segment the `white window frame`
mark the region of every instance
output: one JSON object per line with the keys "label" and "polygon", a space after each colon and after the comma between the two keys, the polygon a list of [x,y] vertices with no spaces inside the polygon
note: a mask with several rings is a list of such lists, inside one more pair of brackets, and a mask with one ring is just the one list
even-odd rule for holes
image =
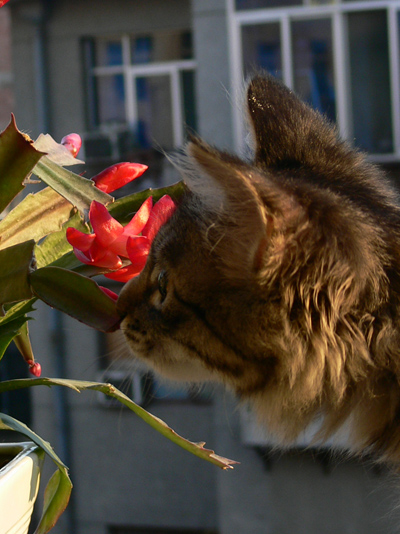
{"label": "white window frame", "polygon": [[[227,18],[230,56],[231,88],[236,101],[242,97],[243,85],[243,59],[241,33],[241,28],[246,25],[278,22],[281,26],[282,63],[283,81],[288,87],[293,88],[293,69],[290,22],[296,20],[331,17],[332,23],[334,78],[338,128],[342,138],[351,139],[352,134],[348,71],[349,60],[347,50],[346,15],[351,12],[381,10],[386,9],[388,20],[388,34],[392,123],[393,152],[389,154],[371,154],[369,158],[382,163],[400,160],[400,50],[398,17],[400,12],[400,0],[376,0],[349,2],[334,0],[328,5],[311,5],[310,0],[304,0],[304,6],[254,9],[236,11],[235,0],[226,0]],[[245,149],[245,139],[246,131],[241,111],[235,108],[233,118],[235,149],[242,153]]]}
{"label": "white window frame", "polygon": [[[184,71],[191,71],[195,72],[197,63],[193,60],[179,60],[138,64],[131,64],[131,58],[130,35],[122,35],[120,39],[122,43],[122,65],[93,67],[90,74],[95,77],[107,76],[120,74],[123,75],[125,92],[125,113],[126,125],[130,128],[134,128],[137,122],[138,116],[138,105],[136,95],[136,87],[135,80],[140,77],[159,76],[169,76],[171,93],[172,119],[173,141],[174,146],[178,147],[182,145],[184,140],[183,97],[183,92],[180,85],[180,74]],[[98,127],[102,128],[101,123]]]}

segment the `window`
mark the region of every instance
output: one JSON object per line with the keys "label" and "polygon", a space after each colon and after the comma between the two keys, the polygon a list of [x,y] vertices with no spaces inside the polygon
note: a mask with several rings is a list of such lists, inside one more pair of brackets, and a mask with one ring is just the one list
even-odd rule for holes
{"label": "window", "polygon": [[[104,154],[104,138],[108,136],[110,145],[109,154],[118,157],[121,144],[134,150],[146,150],[156,147],[163,150],[169,150],[184,143],[186,129],[196,129],[196,117],[194,88],[195,82],[195,64],[193,60],[191,34],[187,31],[158,31],[151,34],[90,39],[84,41],[83,46],[87,76],[88,110],[88,124],[91,132],[101,132],[103,137],[89,134],[85,157],[96,157],[96,149]],[[103,144],[99,150],[99,142]]]}
{"label": "window", "polygon": [[[370,153],[375,159],[383,162],[400,160],[400,1],[381,0],[373,2],[362,0],[356,2],[319,0],[287,1],[280,3],[273,0],[226,0],[229,6],[232,50],[238,50],[232,57],[232,67],[234,86],[240,87],[242,78],[261,68],[280,78],[302,98],[337,124],[342,136],[353,141],[356,146]],[[239,112],[235,118],[236,144],[241,148],[243,129]]]}
{"label": "window", "polygon": [[287,6],[302,5],[302,0],[236,0],[235,4],[237,10],[255,9],[261,8],[282,7]]}
{"label": "window", "polygon": [[390,77],[387,14],[385,10],[380,10],[373,12],[355,12],[348,15],[348,23],[351,101],[353,133],[358,145],[371,152],[386,153],[393,151],[392,123],[392,111],[390,97]]}

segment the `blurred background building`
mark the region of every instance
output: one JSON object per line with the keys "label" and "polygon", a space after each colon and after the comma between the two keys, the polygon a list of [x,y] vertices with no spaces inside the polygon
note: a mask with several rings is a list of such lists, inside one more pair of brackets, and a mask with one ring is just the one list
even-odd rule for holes
{"label": "blurred background building", "polygon": [[[84,140],[82,152],[87,177],[115,162],[129,160],[149,164],[149,170],[135,188],[164,185],[179,180],[163,155],[183,145],[188,130],[193,130],[218,147],[242,153],[246,151],[246,134],[240,102],[244,79],[260,67],[280,78],[304,99],[335,121],[342,135],[364,150],[396,179],[400,160],[400,0],[103,0],[11,0],[0,12],[0,127],[5,126],[13,109],[19,128],[34,137],[46,131],[59,141],[66,133],[79,132]],[[398,511],[399,492],[387,473],[359,460],[332,457],[326,448],[307,448],[307,435],[286,452],[275,454],[270,436],[262,435],[247,412],[238,409],[230,395],[218,390],[175,389],[141,370],[133,369],[117,334],[101,335],[45,307],[39,307],[39,314],[31,329],[35,352],[46,375],[113,382],[191,441],[204,441],[218,453],[241,462],[233,471],[223,472],[176,447],[142,423],[135,415],[99,395],[36,388],[31,394],[31,409],[25,414],[35,431],[51,442],[69,467],[74,485],[73,500],[54,534],[387,534],[398,530],[400,519]],[[10,20],[13,66],[11,70],[6,38]],[[14,414],[20,408],[10,399],[4,409]]]}

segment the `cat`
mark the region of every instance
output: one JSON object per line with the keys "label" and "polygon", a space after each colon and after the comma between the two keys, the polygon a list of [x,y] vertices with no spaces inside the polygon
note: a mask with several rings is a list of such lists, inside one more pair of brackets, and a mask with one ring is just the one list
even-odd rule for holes
{"label": "cat", "polygon": [[318,435],[325,439],[347,423],[353,451],[375,452],[379,459],[400,465],[400,204],[398,195],[380,169],[367,161],[365,156],[340,139],[335,127],[271,75],[256,75],[247,87],[247,109],[255,154],[250,162],[216,149],[197,138],[190,139],[180,163],[187,189],[175,212],[155,237],[144,271],[124,286],[117,304],[127,342],[135,356],[166,377],[189,382],[219,381],[235,392],[238,398],[251,404],[260,422],[287,444],[316,419],[323,421]]}

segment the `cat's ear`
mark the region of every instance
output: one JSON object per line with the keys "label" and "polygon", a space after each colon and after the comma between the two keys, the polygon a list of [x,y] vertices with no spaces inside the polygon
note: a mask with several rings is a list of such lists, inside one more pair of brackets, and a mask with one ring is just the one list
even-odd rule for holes
{"label": "cat's ear", "polygon": [[228,154],[217,151],[200,140],[190,142],[187,148],[188,154],[195,163],[196,171],[189,176],[188,183],[190,189],[200,198],[204,208],[213,214],[213,222],[208,231],[216,236],[214,248],[218,253],[228,269],[230,278],[243,279],[260,270],[263,264],[264,255],[275,224],[275,215],[280,212],[286,195],[271,186],[270,192],[263,187],[263,199],[259,195],[257,183],[266,183],[266,174],[260,175],[257,169]]}
{"label": "cat's ear", "polygon": [[247,110],[252,131],[255,153],[255,163],[270,167],[283,167],[288,168],[301,165],[314,165],[321,151],[326,151],[329,146],[338,145],[338,138],[335,128],[331,125],[317,112],[303,102],[289,89],[273,76],[256,76],[249,84],[247,92]]}

